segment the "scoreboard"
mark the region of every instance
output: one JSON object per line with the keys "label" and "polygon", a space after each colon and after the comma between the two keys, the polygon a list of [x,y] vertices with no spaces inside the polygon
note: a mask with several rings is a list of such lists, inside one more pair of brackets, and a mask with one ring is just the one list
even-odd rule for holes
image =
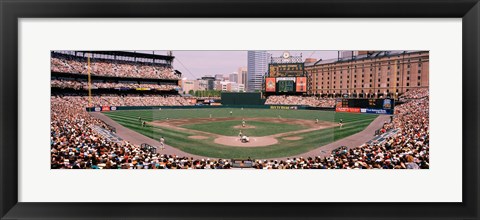
{"label": "scoreboard", "polygon": [[336,107],[336,112],[352,112],[365,113],[388,114],[393,114],[394,110],[394,106],[395,104],[394,99],[390,99],[345,99],[337,100]]}
{"label": "scoreboard", "polygon": [[267,77],[269,78],[265,78],[265,92],[270,93],[303,93],[307,92],[307,77]]}
{"label": "scoreboard", "polygon": [[[339,107],[344,107],[361,108],[365,108],[384,109],[389,109],[393,108],[393,99],[342,99]],[[392,100],[389,106],[389,101],[386,101],[388,102],[384,104],[385,100]],[[386,104],[386,106],[383,105]]]}
{"label": "scoreboard", "polygon": [[292,62],[273,62],[269,64],[268,70],[268,74],[265,80],[264,88],[266,93],[286,94],[290,94],[295,95],[302,94],[307,92],[307,81],[306,72],[304,67],[304,63],[301,62],[301,58],[297,60],[289,60]]}
{"label": "scoreboard", "polygon": [[272,63],[274,64],[269,64],[269,77],[287,77],[291,76],[295,77],[300,76],[305,76],[304,65],[304,63]]}
{"label": "scoreboard", "polygon": [[278,91],[276,92],[294,92],[294,83],[296,83],[292,80],[280,80],[282,81],[278,81]]}

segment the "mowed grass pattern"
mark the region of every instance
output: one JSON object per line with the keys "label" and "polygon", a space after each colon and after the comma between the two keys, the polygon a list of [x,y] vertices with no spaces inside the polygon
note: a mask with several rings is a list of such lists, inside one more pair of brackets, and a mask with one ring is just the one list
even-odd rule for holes
{"label": "mowed grass pattern", "polygon": [[[250,157],[256,159],[262,159],[294,156],[311,150],[362,131],[378,116],[376,115],[344,113],[338,113],[331,111],[303,110],[283,110],[257,109],[217,108],[215,109],[175,109],[153,110],[142,110],[120,111],[104,112],[104,114],[126,127],[144,135],[157,140],[162,136],[166,139],[166,143],[185,152],[206,157],[223,158],[245,158]],[[233,111],[233,117],[244,117],[248,122],[248,118],[263,117],[275,117],[314,120],[317,118],[322,121],[338,122],[343,118],[344,125],[342,129],[338,127],[331,128],[293,135],[302,137],[301,140],[292,141],[279,139],[279,143],[272,146],[249,148],[226,146],[214,143],[212,138],[201,140],[191,139],[187,137],[196,134],[172,129],[153,127],[150,126],[142,127],[138,119],[140,116],[142,120],[151,121],[171,119],[201,118],[216,117],[230,117],[230,111]]]}
{"label": "mowed grass pattern", "polygon": [[193,124],[189,124],[181,126],[182,127],[195,130],[203,131],[226,136],[234,136],[238,135],[240,130],[242,130],[242,133],[248,136],[266,136],[281,133],[292,131],[301,130],[308,128],[307,126],[292,124],[279,123],[259,121],[254,121],[246,120],[246,124],[249,126],[255,126],[255,128],[247,129],[235,128],[235,126],[241,126],[242,121],[236,120],[230,121],[224,121],[205,123]]}

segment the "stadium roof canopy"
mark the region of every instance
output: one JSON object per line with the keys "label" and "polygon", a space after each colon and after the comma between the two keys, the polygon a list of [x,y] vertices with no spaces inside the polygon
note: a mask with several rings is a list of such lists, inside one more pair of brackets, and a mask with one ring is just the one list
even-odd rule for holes
{"label": "stadium roof canopy", "polygon": [[123,51],[75,51],[78,52],[86,53],[99,54],[109,55],[120,56],[130,57],[141,58],[145,58],[150,59],[161,60],[174,61],[172,60],[176,57],[173,56],[163,55],[150,54],[144,53],[131,52]]}
{"label": "stadium roof canopy", "polygon": [[397,56],[403,54],[415,53],[422,52],[427,52],[425,51],[376,51],[371,53],[356,56],[352,57],[342,58],[336,58],[324,60],[320,60],[314,63],[306,63],[305,66],[313,66],[325,64],[329,64],[354,61],[360,60],[371,59],[386,57]]}

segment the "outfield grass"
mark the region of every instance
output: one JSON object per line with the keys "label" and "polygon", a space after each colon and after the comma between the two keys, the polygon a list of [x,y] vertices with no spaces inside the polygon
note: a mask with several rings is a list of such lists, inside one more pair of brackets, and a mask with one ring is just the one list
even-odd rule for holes
{"label": "outfield grass", "polygon": [[298,125],[294,124],[289,124],[269,122],[259,121],[252,121],[248,120],[246,124],[249,126],[255,126],[255,128],[243,129],[234,127],[241,125],[242,121],[238,120],[233,120],[231,121],[222,121],[206,123],[194,124],[187,124],[180,127],[182,127],[195,130],[208,132],[221,135],[228,136],[234,136],[238,135],[240,130],[242,130],[242,133],[248,136],[266,136],[281,133],[292,131],[301,130],[308,128],[307,126]]}
{"label": "outfield grass", "polygon": [[[223,158],[269,158],[286,157],[300,154],[354,134],[364,130],[378,115],[342,113],[337,113],[332,111],[298,110],[242,109],[230,108],[219,108],[217,109],[187,109],[141,110],[104,112],[104,114],[126,127],[136,131],[144,135],[158,140],[162,135],[166,140],[167,144],[189,153],[208,157]],[[138,120],[138,116],[147,121],[164,120],[167,118],[174,119],[197,118],[208,118],[210,114],[214,117],[230,117],[229,111],[233,111],[233,117],[276,117],[314,120],[317,118],[322,121],[338,122],[343,118],[344,125],[341,130],[337,127],[314,131],[293,135],[302,137],[302,140],[291,141],[279,139],[279,143],[271,146],[250,148],[226,146],[214,143],[212,138],[201,140],[191,139],[187,137],[196,134],[172,129],[151,127],[142,127]],[[254,136],[263,136],[255,134]],[[304,129],[303,127],[296,130]],[[234,136],[239,133],[231,135]]]}

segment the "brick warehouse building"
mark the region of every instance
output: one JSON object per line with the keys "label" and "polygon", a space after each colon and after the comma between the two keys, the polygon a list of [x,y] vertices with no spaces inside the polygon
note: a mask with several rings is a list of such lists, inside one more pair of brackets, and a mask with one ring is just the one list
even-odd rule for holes
{"label": "brick warehouse building", "polygon": [[345,58],[332,59],[328,60],[307,60],[305,67],[309,79],[308,94],[317,95],[324,97],[340,97],[345,95],[362,98],[367,97],[381,97],[388,96],[395,97],[411,89],[424,88],[428,88],[429,84],[429,51],[351,51],[352,55]]}

